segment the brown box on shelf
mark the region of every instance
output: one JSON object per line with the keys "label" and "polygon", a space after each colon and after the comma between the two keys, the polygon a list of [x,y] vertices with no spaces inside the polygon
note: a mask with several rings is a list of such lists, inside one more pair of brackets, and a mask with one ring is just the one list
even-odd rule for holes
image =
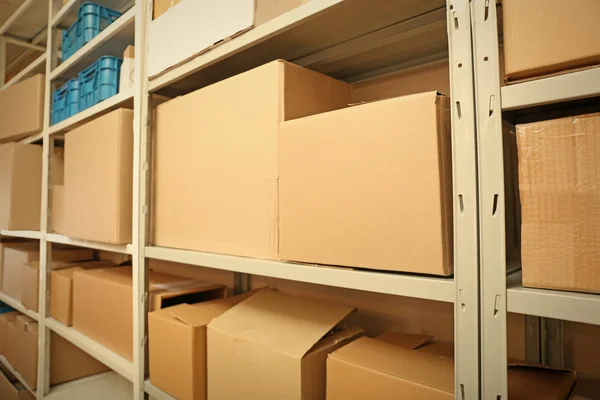
{"label": "brown box on shelf", "polygon": [[99,251],[98,254],[100,260],[109,262],[116,266],[128,263],[132,260],[132,255],[126,254],[104,251]]}
{"label": "brown box on shelf", "polygon": [[[288,398],[311,400],[325,399],[326,370],[325,363],[328,354],[362,335],[362,329],[357,327],[346,328],[329,335],[355,308],[348,306],[329,304],[317,300],[293,296],[268,289],[259,291],[210,322],[208,326],[208,399],[238,399],[251,397],[264,400]],[[231,381],[232,376],[237,377],[234,385]]]}
{"label": "brown box on shelf", "polygon": [[0,399],[7,400],[34,400],[35,398],[16,378],[6,371],[0,368]]}
{"label": "brown box on shelf", "polygon": [[45,75],[38,74],[12,86],[0,92],[0,127],[0,142],[7,141],[14,141],[42,131],[43,127],[44,96],[45,90]]}
{"label": "brown box on shelf", "polygon": [[71,266],[66,268],[53,270],[51,273],[50,290],[50,316],[60,322],[67,326],[72,326],[73,289],[73,274],[77,271],[94,268],[106,268],[111,266],[109,263],[98,261],[83,263],[77,263],[77,266]]}
{"label": "brown box on shelf", "polygon": [[[327,362],[327,400],[340,400],[370,398],[374,392],[381,399],[454,399],[454,373],[453,344],[433,341],[429,336],[390,333],[376,339],[363,337],[329,355]],[[509,399],[532,399],[567,400],[576,379],[575,373],[570,371],[546,368],[538,365],[519,363],[510,363],[508,374],[508,383]]]}
{"label": "brown box on shelf", "polygon": [[87,240],[119,244],[131,243],[132,211],[133,147],[133,110],[118,109],[83,125],[65,134],[65,166],[64,193],[65,209],[70,211],[66,214],[65,234],[70,237]]}
{"label": "brown box on shelf", "polygon": [[29,144],[13,143],[0,145],[0,229],[13,230],[40,230],[41,195],[42,169],[42,146]]}
{"label": "brown box on shelf", "polygon": [[517,125],[517,134],[519,173],[519,185],[522,215],[521,243],[523,286],[600,293],[600,247],[597,242],[600,229],[600,152],[600,113],[596,113]]}
{"label": "brown box on shelf", "polygon": [[[108,370],[108,368],[58,335],[52,334],[50,340],[51,344],[50,371],[50,384],[54,385],[96,374]],[[17,319],[17,344],[19,352],[16,363],[14,367],[34,391],[37,387],[38,329],[38,324],[30,318],[21,314]]]}
{"label": "brown box on shelf", "polygon": [[575,2],[568,0],[555,0],[551,1],[539,0],[502,0],[503,28],[506,80],[511,81],[556,73],[570,69],[584,67],[600,63],[600,25],[598,21],[600,14],[600,3],[596,0],[579,0]]}
{"label": "brown box on shelf", "polygon": [[20,353],[20,349],[18,347],[18,339],[17,320],[16,318],[22,314],[18,313],[12,318],[6,318],[6,351],[4,355],[6,359],[11,366],[15,367]]}
{"label": "brown box on shelf", "polygon": [[63,234],[68,230],[65,226],[67,218],[66,219],[67,214],[65,209],[64,190],[64,185],[57,185],[52,188],[52,208],[51,221],[52,231],[56,233]]}
{"label": "brown box on shelf", "polygon": [[[73,327],[84,334],[125,358],[129,360],[133,360],[133,325],[132,284],[132,267],[121,267],[75,271],[73,278]],[[222,285],[204,283],[166,274],[149,271],[149,305],[150,311],[182,303],[193,303],[218,299],[226,296],[226,287]]]}
{"label": "brown box on shelf", "polygon": [[154,174],[153,243],[162,246],[269,259],[279,258],[278,237],[278,177],[277,152],[280,122],[330,110],[346,107],[350,99],[350,85],[283,61],[275,61],[160,105],[156,108]]}
{"label": "brown box on shelf", "polygon": [[451,142],[449,99],[435,91],[370,103],[282,123],[279,150],[279,170],[280,247],[281,258],[286,260],[374,269],[444,275],[453,273]]}
{"label": "brown box on shelf", "polygon": [[245,294],[224,299],[195,304],[181,304],[148,313],[149,357],[150,380],[157,387],[172,396],[180,400],[207,400],[207,349],[206,326],[213,319],[248,297],[251,293]]}
{"label": "brown box on shelf", "polygon": [[6,356],[7,349],[7,345],[8,325],[9,321],[14,321],[19,314],[18,312],[14,311],[0,315],[0,355]]}

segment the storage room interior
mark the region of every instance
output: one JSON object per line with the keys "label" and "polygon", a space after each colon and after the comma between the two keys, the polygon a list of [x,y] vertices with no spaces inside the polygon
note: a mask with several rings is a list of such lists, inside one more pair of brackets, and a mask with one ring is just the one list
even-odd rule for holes
{"label": "storage room interior", "polygon": [[143,400],[495,399],[600,400],[600,149],[600,3],[596,0],[227,0],[0,0],[0,400]]}

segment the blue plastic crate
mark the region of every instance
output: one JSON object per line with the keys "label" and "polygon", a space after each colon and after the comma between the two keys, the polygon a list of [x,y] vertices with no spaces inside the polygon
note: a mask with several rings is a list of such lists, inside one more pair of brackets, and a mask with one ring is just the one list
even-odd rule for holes
{"label": "blue plastic crate", "polygon": [[63,62],[67,59],[123,14],[107,8],[95,3],[87,2],[82,4],[79,10],[77,19],[69,29],[62,31],[62,48]]}
{"label": "blue plastic crate", "polygon": [[117,94],[119,90],[119,82],[120,70],[123,60],[112,56],[102,56],[94,63],[79,73],[79,111],[82,111],[100,102]]}
{"label": "blue plastic crate", "polygon": [[13,308],[2,302],[0,302],[0,315],[3,314],[10,313],[8,312],[16,311]]}
{"label": "blue plastic crate", "polygon": [[76,78],[70,80],[63,86],[55,90],[53,94],[52,113],[52,124],[55,124],[79,112],[79,82]]}

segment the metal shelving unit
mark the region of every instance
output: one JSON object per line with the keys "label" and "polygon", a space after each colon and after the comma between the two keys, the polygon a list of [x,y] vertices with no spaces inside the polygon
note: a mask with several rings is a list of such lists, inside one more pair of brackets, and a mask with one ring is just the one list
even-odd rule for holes
{"label": "metal shelving unit", "polygon": [[[526,288],[522,286],[520,272],[507,276],[507,264],[513,264],[514,260],[507,261],[505,243],[505,209],[502,121],[503,111],[522,109],[574,100],[600,96],[600,68],[596,67],[514,84],[502,87],[500,73],[498,18],[500,1],[473,0],[471,4],[472,12],[473,38],[476,96],[480,214],[481,278],[481,377],[482,397],[486,399],[507,399],[507,311],[535,316],[600,325],[600,295]],[[515,262],[520,268],[520,261]]]}

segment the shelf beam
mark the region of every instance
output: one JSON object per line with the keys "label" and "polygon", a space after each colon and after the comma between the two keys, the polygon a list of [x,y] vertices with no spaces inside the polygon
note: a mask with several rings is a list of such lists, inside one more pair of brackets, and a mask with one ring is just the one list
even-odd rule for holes
{"label": "shelf beam", "polygon": [[10,364],[6,358],[2,355],[0,355],[0,364],[1,364],[24,386],[26,390],[30,392],[34,397],[36,397],[36,393],[31,388],[18,371],[15,370]]}
{"label": "shelf beam", "polygon": [[157,400],[176,400],[175,398],[164,392],[152,384],[149,379],[145,381],[145,392],[150,396]]}
{"label": "shelf beam", "polygon": [[89,241],[71,238],[61,235],[53,233],[48,233],[46,236],[48,242],[68,245],[82,247],[92,249],[105,251],[124,254],[132,254],[133,250],[132,245],[130,244],[123,245]]}
{"label": "shelf beam", "polygon": [[0,28],[0,36],[2,36],[9,32],[11,27],[37,0],[25,0],[19,7],[4,23]]}
{"label": "shelf beam", "polygon": [[26,315],[35,320],[38,321],[39,319],[38,313],[23,306],[21,302],[15,299],[4,292],[0,291],[0,300],[14,309],[19,312]]}
{"label": "shelf beam", "polygon": [[41,239],[41,233],[38,231],[16,231],[4,230],[0,230],[0,236],[6,236],[22,238],[29,239],[34,239],[38,240]]}
{"label": "shelf beam", "polygon": [[3,86],[1,89],[5,89],[21,81],[26,78],[31,76],[37,73],[41,73],[45,71],[46,56],[46,52],[37,58],[30,64],[22,70]]}

